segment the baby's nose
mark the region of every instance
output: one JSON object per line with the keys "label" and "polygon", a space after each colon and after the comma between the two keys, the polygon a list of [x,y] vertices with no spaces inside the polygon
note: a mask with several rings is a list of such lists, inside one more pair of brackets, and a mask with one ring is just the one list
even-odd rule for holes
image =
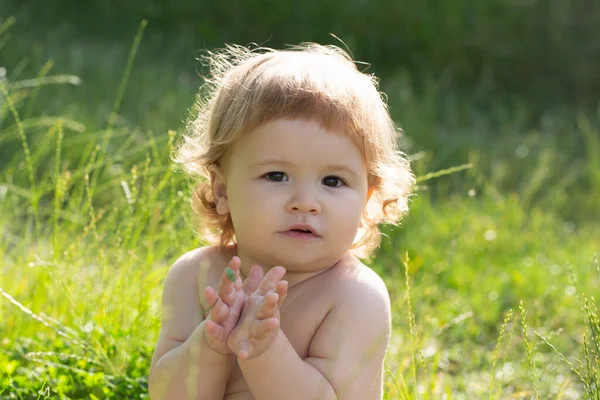
{"label": "baby's nose", "polygon": [[297,212],[317,214],[321,213],[321,204],[317,197],[315,193],[308,189],[304,189],[299,191],[289,203],[288,206],[288,211],[293,212]]}

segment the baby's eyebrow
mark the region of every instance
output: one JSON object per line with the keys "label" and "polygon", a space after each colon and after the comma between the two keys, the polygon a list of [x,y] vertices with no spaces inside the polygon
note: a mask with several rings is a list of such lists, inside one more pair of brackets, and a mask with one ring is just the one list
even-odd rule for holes
{"label": "baby's eyebrow", "polygon": [[268,160],[262,161],[261,162],[254,164],[249,168],[253,168],[260,167],[271,165],[282,165],[293,166],[294,164],[290,162],[282,160],[277,160],[272,159]]}
{"label": "baby's eyebrow", "polygon": [[[266,160],[252,165],[250,168],[265,167],[263,166],[274,165],[295,166],[296,164],[285,160],[281,160],[269,159],[271,160]],[[354,176],[358,175],[356,171],[351,167],[347,165],[339,164],[329,164],[325,166],[325,170],[339,170],[344,171]]]}
{"label": "baby's eyebrow", "polygon": [[354,169],[346,165],[342,165],[330,164],[331,165],[327,165],[326,168],[328,170],[339,170],[344,171],[352,175],[357,176],[357,174]]}

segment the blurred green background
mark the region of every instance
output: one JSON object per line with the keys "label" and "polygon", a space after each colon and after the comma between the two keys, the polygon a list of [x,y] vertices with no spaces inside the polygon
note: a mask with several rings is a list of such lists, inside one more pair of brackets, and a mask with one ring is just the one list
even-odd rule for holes
{"label": "blurred green background", "polygon": [[[600,327],[592,329],[581,295],[597,293],[599,269],[593,260],[600,247],[600,3],[593,0],[464,0],[232,1],[0,0],[0,164],[0,256],[4,262],[0,277],[0,372],[0,398],[28,398],[44,387],[61,398],[130,398],[146,396],[146,374],[159,327],[161,288],[167,269],[180,254],[200,244],[192,229],[188,199],[191,182],[169,165],[169,153],[181,134],[202,81],[199,54],[231,43],[278,47],[310,41],[347,47],[364,71],[378,75],[393,118],[405,133],[401,143],[421,181],[409,214],[400,227],[383,227],[382,247],[370,265],[386,280],[392,300],[395,330],[387,362],[386,399],[447,398],[596,398],[591,390],[532,330],[547,336],[574,365],[587,360],[597,367],[585,377],[600,387],[600,351],[584,354],[582,334],[600,349]],[[408,251],[416,327],[410,327],[403,261]],[[472,168],[426,181],[429,173],[469,163]],[[530,356],[518,306],[522,299],[528,312]],[[502,323],[509,309],[514,311],[502,340]],[[414,331],[423,362],[415,366]],[[138,48],[134,43],[142,20],[147,21]]]}
{"label": "blurred green background", "polygon": [[485,96],[502,95],[526,96],[544,107],[561,106],[565,103],[595,102],[600,89],[600,78],[596,70],[600,62],[598,31],[600,12],[595,1],[525,0],[490,0],[486,1],[444,0],[317,1],[291,2],[268,0],[214,2],[182,0],[174,1],[143,0],[117,1],[92,0],[84,3],[66,0],[40,2],[33,0],[8,1],[8,12],[31,24],[21,24],[17,34],[35,31],[44,32],[45,41],[50,41],[57,46],[67,37],[75,35],[82,41],[101,41],[119,48],[124,38],[132,35],[139,21],[145,17],[149,23],[144,46],[154,55],[162,53],[167,62],[187,64],[192,49],[213,48],[228,43],[263,43],[275,47],[302,41],[332,42],[329,33],[333,33],[348,44],[358,60],[365,60],[374,65],[374,72],[383,76],[395,73],[400,69],[436,76],[442,75],[467,91],[485,90]]}
{"label": "blurred green background", "polygon": [[[254,43],[276,48],[305,41],[346,46],[367,71],[381,77],[381,89],[388,94],[392,115],[408,134],[410,151],[426,150],[437,153],[429,166],[436,169],[466,162],[471,148],[483,149],[485,158],[511,159],[494,172],[485,160],[480,167],[485,174],[496,174],[502,191],[519,190],[526,180],[519,171],[525,159],[540,155],[547,146],[561,149],[547,161],[561,167],[543,174],[544,183],[531,194],[533,200],[547,201],[553,184],[561,186],[548,205],[559,210],[567,218],[588,218],[591,212],[598,217],[598,208],[583,194],[566,199],[560,194],[567,186],[588,190],[599,182],[583,175],[582,159],[592,140],[581,133],[581,113],[594,124],[598,122],[598,96],[600,92],[600,7],[595,1],[533,0],[431,0],[329,1],[289,2],[266,0],[214,2],[192,1],[67,1],[3,0],[2,17],[15,16],[17,22],[5,38],[0,58],[10,80],[35,77],[48,59],[53,61],[52,73],[74,74],[82,79],[82,87],[58,87],[42,92],[30,114],[62,113],[84,122],[89,131],[106,127],[131,45],[141,19],[148,21],[116,123],[158,133],[181,128],[201,81],[196,71],[202,69],[195,60],[203,49],[215,49],[227,43],[247,44]],[[0,155],[5,161],[19,143],[4,141]]]}

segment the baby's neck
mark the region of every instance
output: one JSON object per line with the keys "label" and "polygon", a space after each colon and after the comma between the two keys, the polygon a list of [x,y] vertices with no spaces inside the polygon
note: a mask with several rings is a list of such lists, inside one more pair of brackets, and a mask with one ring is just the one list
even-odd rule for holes
{"label": "baby's neck", "polygon": [[[254,258],[236,246],[236,247],[230,249],[227,255],[228,259],[235,255],[237,255],[241,260],[241,266],[240,271],[243,279],[247,278],[253,265],[257,265],[261,267],[263,271],[263,276],[271,269],[277,265],[270,265]],[[301,272],[286,268],[286,265],[282,265],[287,271],[283,279],[288,282],[288,288],[293,287],[307,280],[328,270],[338,263],[334,263],[333,265],[314,271],[305,272],[301,270]],[[347,253],[344,257],[349,256]]]}

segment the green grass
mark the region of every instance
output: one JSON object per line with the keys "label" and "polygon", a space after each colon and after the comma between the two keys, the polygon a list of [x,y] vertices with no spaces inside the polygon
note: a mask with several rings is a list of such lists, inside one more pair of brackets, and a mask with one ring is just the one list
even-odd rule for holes
{"label": "green grass", "polygon": [[[370,265],[386,280],[393,303],[393,336],[386,363],[386,399],[491,398],[599,398],[600,329],[597,308],[592,299],[600,280],[595,254],[600,253],[600,227],[592,212],[599,207],[598,116],[578,111],[576,117],[558,116],[533,128],[523,123],[528,107],[518,102],[478,110],[434,80],[422,91],[410,87],[410,76],[402,73],[386,84],[392,110],[413,142],[408,143],[419,176],[464,163],[473,163],[470,169],[420,182],[421,188],[411,204],[411,212],[400,227],[385,227],[381,249]],[[189,106],[187,95],[163,95],[164,86],[131,86],[138,80],[154,83],[156,75],[174,73],[175,67],[128,63],[127,52],[116,51],[118,61],[103,69],[94,80],[78,77],[81,71],[53,73],[52,64],[40,63],[38,75],[18,78],[10,73],[2,85],[0,108],[0,251],[1,262],[0,290],[0,398],[147,398],[147,374],[152,350],[158,335],[162,282],[171,263],[184,252],[202,244],[193,231],[189,205],[190,181],[169,165],[168,158],[181,130],[179,111]],[[95,101],[74,105],[72,91],[82,90]],[[131,108],[131,97],[144,97],[143,104],[155,104],[155,108]],[[145,117],[152,121],[173,121],[151,130]],[[586,144],[584,153],[577,153],[572,137]],[[94,57],[94,49],[74,46],[85,56]],[[106,105],[102,112],[89,107],[92,102]],[[38,79],[34,85],[23,84],[24,79]],[[42,82],[64,83],[45,87]]]}

